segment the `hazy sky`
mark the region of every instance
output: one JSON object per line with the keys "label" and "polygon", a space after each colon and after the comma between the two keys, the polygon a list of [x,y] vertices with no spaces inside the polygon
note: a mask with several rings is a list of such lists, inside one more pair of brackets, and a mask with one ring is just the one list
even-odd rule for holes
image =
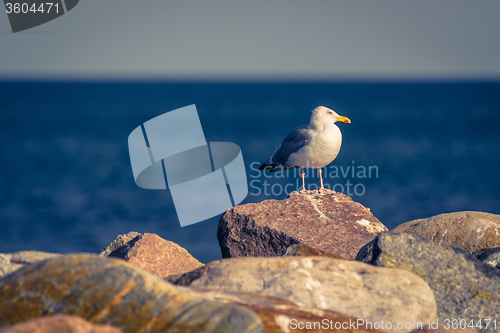
{"label": "hazy sky", "polygon": [[0,13],[0,79],[10,78],[163,79],[409,79],[500,79],[500,0],[412,0],[326,1],[304,0],[227,1],[103,0],[82,0],[72,11],[53,21],[26,31],[12,34],[6,13]]}

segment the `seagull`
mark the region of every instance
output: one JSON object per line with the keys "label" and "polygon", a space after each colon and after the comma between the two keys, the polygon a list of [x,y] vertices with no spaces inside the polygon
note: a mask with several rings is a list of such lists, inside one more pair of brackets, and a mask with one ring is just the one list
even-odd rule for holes
{"label": "seagull", "polygon": [[342,139],[342,135],[340,130],[335,124],[335,122],[351,123],[350,119],[339,115],[334,111],[324,106],[320,106],[311,111],[310,124],[300,126],[290,131],[284,139],[280,147],[278,147],[271,157],[259,167],[260,170],[277,171],[300,167],[302,178],[302,190],[298,193],[305,194],[311,194],[317,191],[306,191],[304,176],[305,176],[304,167],[311,168],[317,168],[319,173],[320,183],[319,193],[324,194],[334,194],[334,191],[324,188],[322,178],[322,173],[321,168],[331,163],[337,156],[340,150]]}

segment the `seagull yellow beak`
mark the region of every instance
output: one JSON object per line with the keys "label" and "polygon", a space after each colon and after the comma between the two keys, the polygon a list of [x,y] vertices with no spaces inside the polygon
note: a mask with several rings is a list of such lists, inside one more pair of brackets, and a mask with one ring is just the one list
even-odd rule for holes
{"label": "seagull yellow beak", "polygon": [[351,123],[350,119],[346,117],[342,116],[340,116],[336,118],[336,120],[342,122],[347,123]]}

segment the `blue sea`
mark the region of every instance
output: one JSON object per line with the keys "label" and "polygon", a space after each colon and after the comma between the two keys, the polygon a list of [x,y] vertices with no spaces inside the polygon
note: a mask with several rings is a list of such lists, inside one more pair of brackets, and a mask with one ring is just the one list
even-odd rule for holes
{"label": "blue sea", "polygon": [[[249,194],[243,203],[258,202],[267,199],[282,199],[301,182],[299,174],[292,170],[287,174],[262,174],[256,167],[271,155],[288,131],[309,121],[310,111],[318,105],[324,105],[351,119],[351,124],[338,123],[343,135],[343,146],[337,158],[326,170],[325,184],[351,195],[353,199],[370,208],[374,215],[390,229],[407,221],[455,211],[472,210],[500,214],[500,83],[230,83],[182,83],[0,82],[0,236],[0,252],[35,250],[64,253],[77,252],[98,253],[118,235],[132,231],[155,233],[186,248],[194,256],[204,263],[221,258],[216,235],[219,216],[181,229],[169,190],[146,190],[135,185],[128,153],[128,135],[140,124],[163,113],[192,104],[196,104],[207,142],[233,142],[241,147],[249,182]],[[317,174],[310,172],[305,182],[314,187],[318,182]]]}

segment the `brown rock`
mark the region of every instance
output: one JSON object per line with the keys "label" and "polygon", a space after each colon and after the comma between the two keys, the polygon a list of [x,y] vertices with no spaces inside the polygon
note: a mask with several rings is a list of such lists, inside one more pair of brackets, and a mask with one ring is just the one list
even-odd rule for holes
{"label": "brown rock", "polygon": [[234,207],[225,212],[219,223],[217,234],[223,258],[251,256],[282,256],[289,246],[295,244],[304,244],[325,252],[337,255],[347,259],[354,259],[359,249],[374,238],[378,233],[388,230],[369,210],[357,202],[353,202],[349,196],[339,193],[332,195],[301,195],[293,191],[288,198],[283,200],[266,200],[256,204],[252,203]]}
{"label": "brown rock", "polygon": [[482,212],[464,211],[438,215],[432,217],[410,221],[402,224],[395,228],[393,231],[398,232],[402,232],[415,234],[421,237],[429,239],[440,245],[447,245],[461,248],[471,253],[473,253],[483,248],[496,247],[500,246],[500,215],[496,215]]}
{"label": "brown rock", "polygon": [[218,291],[204,291],[192,288],[178,287],[181,291],[192,296],[211,301],[241,305],[246,307],[257,313],[264,325],[264,330],[266,333],[311,332],[364,333],[385,332],[380,330],[366,328],[365,325],[356,325],[353,330],[352,323],[358,323],[357,318],[336,312],[332,311],[298,306],[292,302],[279,298],[255,294],[245,293],[226,293]]}
{"label": "brown rock", "polygon": [[264,329],[258,315],[248,309],[234,304],[224,304],[205,300],[185,294],[173,285],[122,260],[105,258],[95,255],[66,255],[60,257],[26,266],[0,280],[0,326],[12,325],[39,317],[56,314],[67,314],[76,315],[94,323],[115,325],[126,333],[141,332],[155,333],[176,332],[212,332],[216,333],[231,332],[260,333]]}
{"label": "brown rock", "polygon": [[98,255],[106,257],[112,252],[121,247],[136,237],[142,235],[142,233],[132,231],[126,234],[118,235],[113,242],[103,249],[103,251]]}
{"label": "brown rock", "polygon": [[294,244],[287,248],[286,252],[285,252],[284,256],[322,256],[339,259],[344,259],[341,257],[327,252],[321,251],[312,247],[302,244]]}
{"label": "brown rock", "polygon": [[8,327],[0,329],[0,333],[123,333],[123,331],[114,326],[94,324],[87,321],[77,316],[58,314],[51,316],[43,317],[31,320]]}
{"label": "brown rock", "polygon": [[152,274],[163,277],[175,274],[180,274],[191,271],[204,265],[188,253],[189,252],[180,246],[172,242],[163,239],[155,234],[146,233],[139,235],[113,250],[108,256],[120,258]]}

